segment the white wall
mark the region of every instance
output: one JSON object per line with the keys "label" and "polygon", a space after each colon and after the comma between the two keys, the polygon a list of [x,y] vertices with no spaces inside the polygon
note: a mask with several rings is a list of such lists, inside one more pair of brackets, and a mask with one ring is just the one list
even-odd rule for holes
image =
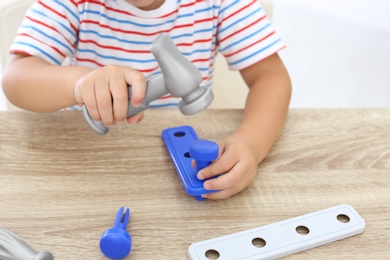
{"label": "white wall", "polygon": [[290,107],[390,107],[390,1],[383,0],[273,0],[274,5],[273,22],[277,30],[287,45],[286,49],[279,52],[288,69],[293,82],[293,95]]}

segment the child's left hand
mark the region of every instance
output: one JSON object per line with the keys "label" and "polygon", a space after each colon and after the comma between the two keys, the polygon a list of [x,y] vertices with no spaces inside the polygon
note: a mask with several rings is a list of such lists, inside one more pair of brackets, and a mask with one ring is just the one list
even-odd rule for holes
{"label": "child's left hand", "polygon": [[202,197],[209,199],[224,199],[238,193],[250,185],[256,175],[259,162],[257,158],[260,148],[253,146],[250,139],[239,133],[235,133],[223,140],[219,145],[219,154],[218,159],[214,161],[207,167],[198,172],[198,179],[207,179],[217,175],[221,175],[216,178],[211,179],[204,182],[204,188],[207,190],[220,190],[216,192],[202,195]]}

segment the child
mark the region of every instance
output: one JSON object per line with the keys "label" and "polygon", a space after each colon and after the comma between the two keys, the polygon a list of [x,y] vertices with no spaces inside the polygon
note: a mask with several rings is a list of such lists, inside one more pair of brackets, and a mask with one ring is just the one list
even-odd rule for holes
{"label": "child", "polygon": [[[160,72],[156,61],[148,49],[155,37],[163,32],[167,32],[179,49],[200,71],[203,77],[202,86],[211,87],[215,57],[218,52],[226,57],[230,69],[239,70],[249,89],[242,121],[238,130],[220,143],[220,155],[216,161],[198,173],[198,178],[203,179],[222,174],[219,178],[208,180],[204,183],[204,188],[221,191],[203,196],[210,199],[224,199],[236,194],[248,186],[254,180],[258,165],[265,157],[280,134],[286,118],[291,92],[291,83],[287,72],[277,53],[284,45],[276,34],[257,0],[209,0],[38,0],[28,11],[11,48],[12,56],[4,72],[3,83],[4,93],[15,106],[38,112],[49,112],[85,103],[92,118],[110,126],[123,122],[134,123],[143,120],[143,113],[127,118],[128,97],[127,86],[131,85],[133,94],[130,102],[135,106],[139,106],[144,97],[147,80]],[[151,104],[162,106],[177,105],[177,99],[168,96]],[[70,66],[61,66],[67,58]]]}

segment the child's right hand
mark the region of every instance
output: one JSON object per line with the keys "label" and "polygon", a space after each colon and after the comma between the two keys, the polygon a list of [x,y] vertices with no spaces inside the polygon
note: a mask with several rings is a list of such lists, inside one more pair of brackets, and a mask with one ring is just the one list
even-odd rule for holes
{"label": "child's right hand", "polygon": [[134,107],[140,106],[144,98],[146,90],[146,80],[143,74],[131,68],[122,66],[109,65],[94,70],[81,77],[76,83],[74,89],[75,99],[81,104],[85,104],[91,117],[96,121],[102,121],[105,125],[109,127],[127,120],[128,123],[135,123],[143,120],[143,112],[127,118],[128,102],[129,102],[128,91],[128,84],[132,89],[132,93],[131,102]]}

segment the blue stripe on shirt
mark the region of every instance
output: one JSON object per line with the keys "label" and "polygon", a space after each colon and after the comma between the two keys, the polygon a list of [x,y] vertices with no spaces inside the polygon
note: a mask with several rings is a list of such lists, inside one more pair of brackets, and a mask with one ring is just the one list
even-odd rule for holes
{"label": "blue stripe on shirt", "polygon": [[[213,26],[215,27],[200,30],[196,30],[192,33],[187,33],[179,34],[174,36],[170,36],[172,40],[173,39],[178,39],[186,37],[193,37],[195,34],[207,32],[211,32],[217,27]],[[213,44],[215,43],[213,42],[212,42]]]}
{"label": "blue stripe on shirt", "polygon": [[145,63],[156,62],[156,59],[152,59],[144,60],[146,59],[141,60],[137,59],[133,59],[119,58],[119,57],[103,55],[93,50],[87,49],[78,49],[78,52],[83,53],[91,53],[101,58],[113,60],[125,62],[130,62]]}
{"label": "blue stripe on shirt", "polygon": [[255,10],[244,17],[235,21],[235,22],[226,27],[219,31],[219,33],[221,33],[225,31],[230,29],[232,27],[244,20],[249,20],[252,18],[248,18],[256,14],[257,15],[260,10],[261,12],[262,8],[259,8]]}
{"label": "blue stripe on shirt", "polygon": [[[103,35],[98,33],[98,32],[91,30],[80,30],[80,32],[87,34],[92,34],[96,35],[100,38],[115,40],[123,43],[127,43],[141,45],[147,45],[149,46],[153,43],[150,41],[131,41],[123,39],[118,38],[113,36],[107,35]],[[211,50],[208,48],[204,49],[198,49],[191,52],[189,52],[183,53],[183,54],[188,56],[194,53],[201,53],[208,52]],[[190,33],[188,34],[183,34],[170,37],[173,39],[176,39],[184,37],[191,37],[196,33]],[[83,50],[86,51],[88,50]]]}
{"label": "blue stripe on shirt", "polygon": [[65,48],[73,55],[74,53],[73,49],[72,49],[68,46],[54,37],[53,37],[49,35],[43,31],[33,26],[31,26],[21,25],[21,28],[31,29],[35,31],[52,40],[59,44]]}
{"label": "blue stripe on shirt", "polygon": [[[68,27],[70,26],[67,26],[57,21],[54,22],[57,24],[58,24],[69,33],[75,38],[73,39],[77,39],[77,35]],[[48,19],[53,20],[53,19],[49,17],[44,13],[43,13],[40,11],[33,8],[30,10],[38,14],[47,18]],[[50,25],[50,24],[45,23],[45,24]]]}
{"label": "blue stripe on shirt", "polygon": [[113,36],[107,35],[103,35],[98,33],[98,32],[91,30],[82,30],[82,29],[78,31],[81,33],[88,34],[92,34],[96,35],[100,38],[115,40],[116,40],[123,43],[138,44],[145,45],[149,45],[153,42],[151,41],[131,41],[123,39],[118,38]]}
{"label": "blue stripe on shirt", "polygon": [[18,44],[28,46],[32,48],[37,50],[56,63],[57,65],[61,65],[61,62],[59,61],[47,52],[40,48],[39,48],[36,46],[35,45],[24,42],[18,41],[13,42],[16,44]]}
{"label": "blue stripe on shirt", "polygon": [[183,55],[188,56],[189,56],[195,53],[206,53],[210,52],[210,51],[209,47],[208,49],[202,49],[194,50],[190,52],[182,52]]}
{"label": "blue stripe on shirt", "polygon": [[222,9],[221,9],[219,13],[220,15],[227,10],[231,8],[239,2],[238,0],[235,1],[229,5]]}
{"label": "blue stripe on shirt", "polygon": [[220,49],[219,51],[222,52],[227,49],[232,47],[250,38],[259,33],[267,28],[271,26],[271,24],[270,23],[265,26],[261,28],[253,33],[235,42],[225,47]]}
{"label": "blue stripe on shirt", "polygon": [[163,72],[159,71],[156,71],[154,72],[147,77],[146,79],[147,81],[156,76],[161,74]]}
{"label": "blue stripe on shirt", "polygon": [[212,7],[208,7],[203,9],[195,10],[195,13],[198,13],[207,12],[214,9],[214,6],[210,6]]}
{"label": "blue stripe on shirt", "polygon": [[[91,53],[96,56],[107,60],[111,60],[125,62],[147,63],[157,62],[156,61],[156,59],[147,59],[149,60],[141,59],[143,60],[137,59],[130,59],[117,57],[113,56],[103,55],[93,50],[87,49],[78,49],[78,52],[81,53]],[[198,68],[198,70],[202,71],[206,71],[210,69],[208,67],[204,67],[202,68]],[[192,54],[190,53],[189,53],[188,55]],[[185,53],[182,54],[187,55],[185,54]]]}
{"label": "blue stripe on shirt", "polygon": [[[124,39],[119,38],[114,36],[108,35],[104,35],[99,33],[99,32],[92,30],[86,30],[80,29],[79,32],[87,35],[88,34],[92,34],[98,36],[99,38],[115,40],[119,42],[132,44],[143,45],[151,45],[152,43],[152,41],[132,41]],[[177,35],[175,36],[171,36],[172,39],[178,39],[186,37],[193,37],[195,34],[200,33],[211,31],[214,29],[212,28],[209,29],[194,31],[194,33],[190,33]]]}
{"label": "blue stripe on shirt", "polygon": [[229,66],[232,66],[244,61],[251,58],[252,57],[260,53],[276,44],[282,40],[280,38],[278,39],[272,43],[257,51],[248,56],[245,56],[247,57],[241,59],[234,62],[229,63]]}
{"label": "blue stripe on shirt", "polygon": [[162,26],[168,23],[172,23],[177,19],[173,19],[163,22],[164,23],[148,24],[143,24],[134,22],[127,20],[122,20],[107,16],[108,15],[103,14],[98,11],[86,10],[84,10],[80,12],[79,13],[80,16],[84,14],[85,13],[94,14],[111,21],[118,22],[118,23],[125,24],[129,25],[129,24],[141,27],[153,27]]}
{"label": "blue stripe on shirt", "polygon": [[72,11],[69,7],[63,4],[63,1],[57,0],[54,1],[65,9],[78,21],[79,21],[79,18],[77,14]]}
{"label": "blue stripe on shirt", "polygon": [[[179,15],[173,19],[168,20],[161,23],[151,24],[144,24],[131,21],[127,20],[122,20],[111,17],[105,14],[102,14],[100,11],[88,10],[85,9],[80,12],[79,11],[79,15],[84,15],[82,14],[87,13],[97,15],[111,21],[113,21],[124,24],[129,24],[141,27],[152,27],[161,26],[169,24],[171,24],[177,21],[177,19],[182,18],[193,16],[193,13]],[[196,10],[195,13],[209,12],[209,11],[214,9],[216,7],[212,6],[214,7],[205,8],[200,10]]]}

